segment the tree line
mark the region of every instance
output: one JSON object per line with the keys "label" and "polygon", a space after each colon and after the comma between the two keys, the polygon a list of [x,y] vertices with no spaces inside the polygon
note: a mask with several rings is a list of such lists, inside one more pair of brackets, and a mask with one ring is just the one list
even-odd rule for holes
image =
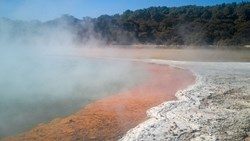
{"label": "tree line", "polygon": [[120,15],[118,14],[110,16],[108,15],[103,15],[93,20],[95,29],[95,31],[105,37],[108,43],[115,44],[131,44],[138,43],[176,45],[216,45],[220,46],[229,45],[245,45],[250,44],[250,2],[244,2],[240,3],[223,4],[212,6],[197,6],[189,5],[191,6],[174,7],[170,8],[166,7],[152,7],[133,11],[129,10]]}
{"label": "tree line", "polygon": [[197,6],[193,5],[178,7],[151,7],[144,9],[134,10],[136,11],[126,10],[122,14],[108,15],[102,15],[96,18],[84,17],[81,20],[69,15],[64,15],[61,17],[47,22],[31,21],[33,22],[15,21],[4,18],[0,19],[1,26],[0,27],[0,32],[4,33],[5,29],[11,29],[9,36],[23,37],[24,34],[40,34],[45,29],[54,29],[59,27],[67,30],[74,35],[75,41],[83,44],[92,38],[100,39],[107,44],[129,45],[132,44],[146,44],[169,45],[186,45],[203,46],[207,45],[220,46],[235,46],[250,45],[250,2],[237,3],[221,4],[213,6]]}

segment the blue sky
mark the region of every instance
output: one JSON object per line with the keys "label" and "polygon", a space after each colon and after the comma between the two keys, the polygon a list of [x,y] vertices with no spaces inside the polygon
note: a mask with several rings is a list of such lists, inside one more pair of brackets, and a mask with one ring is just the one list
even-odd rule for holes
{"label": "blue sky", "polygon": [[[113,15],[117,13],[121,14],[123,12],[128,9],[133,10],[145,8],[152,6],[164,6],[171,7],[175,6],[192,5],[212,5],[224,3],[238,2],[242,2],[242,0],[5,0],[0,0],[0,17],[5,17],[13,19],[24,20],[38,20],[45,21],[53,19],[59,17],[64,14],[69,14],[81,19],[83,17],[88,16],[93,17],[97,17],[103,14]],[[248,0],[243,0],[244,1],[250,1]]]}

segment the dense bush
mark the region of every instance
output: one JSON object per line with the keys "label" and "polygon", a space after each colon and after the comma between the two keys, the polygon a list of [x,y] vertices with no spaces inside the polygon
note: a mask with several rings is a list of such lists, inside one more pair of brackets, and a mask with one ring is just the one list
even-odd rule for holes
{"label": "dense bush", "polygon": [[39,34],[46,29],[54,29],[58,28],[58,30],[64,29],[67,30],[74,35],[74,40],[80,43],[88,42],[91,38],[100,39],[108,44],[147,44],[170,45],[190,45],[211,47],[210,45],[221,47],[229,46],[250,45],[250,2],[242,2],[240,3],[223,4],[212,6],[192,6],[194,5],[178,7],[152,7],[133,11],[127,10],[121,14],[109,15],[102,15],[97,18],[86,17],[79,19],[69,15],[63,15],[62,17],[49,21],[43,23],[38,21],[29,22],[15,21],[4,18],[0,19],[0,36],[4,37],[7,35],[2,35],[7,29],[11,29],[8,34],[11,38],[12,36],[22,37],[27,34]]}
{"label": "dense bush", "polygon": [[134,11],[127,10],[123,14],[119,15],[118,14],[111,16],[103,15],[94,20],[95,28],[96,32],[100,33],[106,38],[108,43],[126,44],[141,43],[164,44],[193,45],[241,45],[250,44],[250,3],[248,2],[224,4],[213,6],[208,6],[204,7],[200,6],[192,6],[174,7],[170,8],[166,7],[151,7],[146,9],[142,9]]}

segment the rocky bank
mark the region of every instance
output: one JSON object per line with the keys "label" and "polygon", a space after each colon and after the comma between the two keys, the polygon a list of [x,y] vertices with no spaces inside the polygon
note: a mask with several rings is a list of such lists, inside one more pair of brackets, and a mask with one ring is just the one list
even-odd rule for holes
{"label": "rocky bank", "polygon": [[149,119],[130,130],[127,133],[120,141],[128,141],[132,140],[141,141],[151,141],[155,140],[170,141],[180,140],[203,141],[214,141],[218,140],[223,141],[241,141],[250,141],[250,63],[224,62],[186,62],[159,60],[145,60],[143,61],[160,64],[167,64],[173,66],[190,70],[196,75],[196,84],[185,90],[178,91],[176,95],[178,99],[177,101],[166,102],[147,111]]}

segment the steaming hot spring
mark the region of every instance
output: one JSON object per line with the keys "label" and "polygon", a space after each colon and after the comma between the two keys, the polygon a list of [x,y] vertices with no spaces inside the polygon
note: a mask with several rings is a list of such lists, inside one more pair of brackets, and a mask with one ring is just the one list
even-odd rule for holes
{"label": "steaming hot spring", "polygon": [[1,77],[0,84],[2,96],[0,102],[1,115],[0,119],[1,137],[4,140],[70,140],[114,140],[119,139],[130,129],[142,122],[148,119],[146,112],[148,109],[165,101],[175,99],[175,94],[179,89],[183,89],[194,83],[195,78],[191,72],[182,69],[178,69],[170,67],[124,60],[89,58],[79,56],[63,55],[22,55],[12,57],[12,60],[5,60],[10,56],[2,56],[6,58],[1,60],[4,65],[1,70]]}
{"label": "steaming hot spring", "polygon": [[136,1],[132,3],[125,1],[110,2],[102,1],[69,0],[51,1],[47,0],[35,1],[1,0],[0,5],[0,127],[0,141],[111,141],[115,140],[124,141],[222,141],[250,141],[250,36],[250,4],[249,0],[186,1],[181,3],[173,0],[168,3],[161,1]]}
{"label": "steaming hot spring", "polygon": [[[123,54],[123,59],[106,52],[101,49],[94,49],[85,54],[79,50],[75,53],[58,54],[38,53],[33,54],[24,52],[13,54],[9,49],[1,57],[0,90],[1,94],[0,105],[0,136],[3,141],[64,140],[152,140],[160,139],[165,140],[183,140],[187,138],[198,140],[224,140],[233,138],[237,139],[246,137],[242,136],[249,127],[249,104],[243,101],[249,100],[249,73],[250,67],[249,63],[229,62],[199,62],[171,61],[155,59],[144,59],[139,57],[149,54],[139,54],[137,50],[132,49],[132,55],[129,50],[119,49]],[[140,56],[135,57],[135,53]]]}

